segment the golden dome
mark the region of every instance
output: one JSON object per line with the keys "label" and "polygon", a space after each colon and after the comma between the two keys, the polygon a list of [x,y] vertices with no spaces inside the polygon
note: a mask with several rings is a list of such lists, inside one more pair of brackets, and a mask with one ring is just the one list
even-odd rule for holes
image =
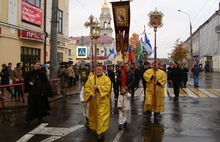
{"label": "golden dome", "polygon": [[103,3],[102,8],[109,8],[108,4],[107,4],[106,0],[104,0],[104,5]]}

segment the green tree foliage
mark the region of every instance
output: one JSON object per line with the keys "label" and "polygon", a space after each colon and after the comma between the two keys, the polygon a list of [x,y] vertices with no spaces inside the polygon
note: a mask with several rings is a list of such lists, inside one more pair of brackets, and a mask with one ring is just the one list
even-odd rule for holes
{"label": "green tree foliage", "polygon": [[174,46],[174,50],[172,51],[171,58],[175,61],[181,61],[186,58],[187,58],[188,51],[187,50],[183,45],[183,42],[178,39],[177,38],[175,45]]}

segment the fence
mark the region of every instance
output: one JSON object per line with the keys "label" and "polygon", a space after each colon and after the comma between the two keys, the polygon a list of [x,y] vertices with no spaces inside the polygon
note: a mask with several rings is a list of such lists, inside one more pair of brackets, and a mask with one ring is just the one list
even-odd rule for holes
{"label": "fence", "polygon": [[[18,84],[2,85],[0,85],[0,89],[2,93],[0,102],[2,105],[1,104],[2,108],[2,113],[4,116],[5,112],[5,106],[8,105],[13,105],[12,101],[13,103],[15,100],[16,99],[11,99],[11,96],[9,100],[7,95],[6,97],[7,94],[5,92],[6,88],[9,87],[21,86],[22,88],[22,93],[24,94],[23,92],[24,88],[23,90],[24,86],[24,83],[18,83]],[[51,84],[53,90],[54,98],[57,95],[59,90],[58,83],[60,79],[58,78],[54,79],[49,80],[49,81]],[[27,96],[25,95],[23,95],[22,98],[23,99],[27,98]]]}

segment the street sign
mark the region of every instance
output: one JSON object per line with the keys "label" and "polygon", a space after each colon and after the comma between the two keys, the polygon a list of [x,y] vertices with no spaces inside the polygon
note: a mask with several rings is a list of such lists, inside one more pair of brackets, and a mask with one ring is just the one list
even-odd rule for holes
{"label": "street sign", "polygon": [[85,46],[77,46],[77,50],[75,51],[77,51],[76,56],[77,54],[77,58],[87,58],[87,47]]}

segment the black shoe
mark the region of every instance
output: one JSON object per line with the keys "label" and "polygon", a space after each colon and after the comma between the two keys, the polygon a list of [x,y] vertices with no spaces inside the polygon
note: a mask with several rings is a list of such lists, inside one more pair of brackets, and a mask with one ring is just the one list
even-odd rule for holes
{"label": "black shoe", "polygon": [[127,127],[127,123],[126,121],[123,125],[124,129],[125,128]]}
{"label": "black shoe", "polygon": [[86,122],[85,127],[88,129],[86,130],[90,130],[89,126]]}
{"label": "black shoe", "polygon": [[103,142],[105,139],[104,133],[100,133],[102,134],[97,135],[97,139],[99,142]]}
{"label": "black shoe", "polygon": [[179,100],[179,98],[178,97],[174,97],[174,102],[178,102]]}
{"label": "black shoe", "polygon": [[122,130],[123,128],[123,124],[119,124],[118,127],[119,130]]}

